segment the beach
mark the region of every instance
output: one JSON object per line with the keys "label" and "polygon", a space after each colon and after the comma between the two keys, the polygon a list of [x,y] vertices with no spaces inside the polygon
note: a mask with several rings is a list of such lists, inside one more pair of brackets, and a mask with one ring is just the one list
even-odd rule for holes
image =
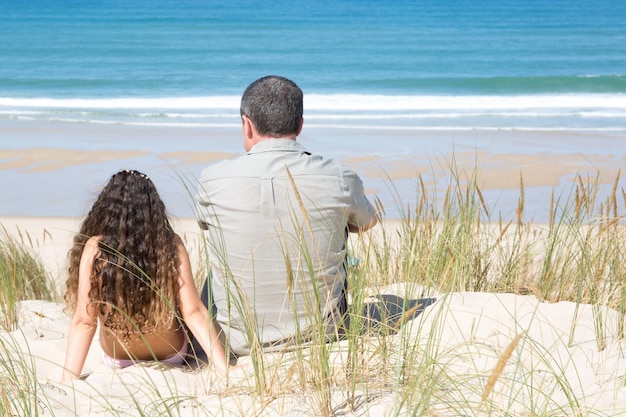
{"label": "beach", "polygon": [[[418,307],[402,326],[402,331],[388,336],[363,336],[360,360],[365,369],[385,369],[374,352],[389,348],[424,358],[432,354],[446,376],[438,376],[444,386],[429,394],[439,397],[428,405],[429,414],[454,415],[462,410],[481,416],[486,387],[491,404],[519,415],[529,412],[576,414],[591,410],[600,415],[626,414],[624,342],[620,332],[620,314],[603,306],[569,302],[548,303],[530,293],[441,292],[414,284],[397,283],[368,289],[365,306],[376,306],[377,300],[406,300]],[[37,404],[40,415],[131,415],[172,413],[179,416],[214,415],[319,415],[322,405],[336,416],[400,415],[415,406],[399,387],[378,386],[377,377],[365,385],[342,379],[354,358],[349,340],[328,345],[333,389],[325,395],[304,381],[315,377],[315,366],[305,376],[296,370],[310,362],[301,355],[316,357],[316,349],[265,355],[266,393],[260,394],[251,356],[238,359],[242,368],[230,375],[227,383],[206,367],[192,368],[145,364],[121,370],[109,369],[102,361],[98,340],[94,340],[84,368],[84,379],[68,384],[59,383],[70,319],[60,298],[57,302],[29,300],[18,303],[18,329],[2,333],[4,359],[22,361],[41,399]],[[0,146],[0,173],[5,201],[0,213],[1,227],[40,259],[55,281],[58,295],[63,294],[67,254],[84,214],[108,177],[118,169],[137,168],[151,175],[170,211],[173,228],[184,238],[199,287],[203,279],[203,239],[191,212],[194,182],[206,164],[241,154],[239,129],[172,128],[68,123],[6,123],[17,141]],[[525,199],[526,222],[538,224],[533,236],[542,236],[552,193],[569,201],[576,185],[597,180],[601,195],[625,187],[618,174],[625,161],[623,137],[615,134],[509,130],[435,131],[391,129],[333,129],[312,127],[299,138],[309,148],[338,159],[362,175],[368,197],[381,199],[385,207],[415,203],[417,190],[433,201],[441,201],[452,183],[471,188],[475,180],[490,211],[490,221],[516,222],[520,197]],[[392,239],[397,238],[396,225],[403,213],[389,209],[381,226]],[[602,317],[602,348],[598,347],[598,317]],[[353,143],[365,144],[358,152],[349,149]],[[380,240],[379,229],[366,235]],[[396,310],[407,301],[393,301]],[[389,362],[401,360],[390,353]],[[425,376],[416,370],[417,381]],[[588,143],[598,144],[590,152]],[[497,369],[498,379],[490,381]],[[66,146],[79,140],[79,146]],[[414,144],[407,152],[407,141]]]}
{"label": "beach", "polygon": [[[239,357],[239,367],[225,382],[209,367],[169,367],[152,363],[114,371],[103,363],[97,336],[93,342],[80,380],[66,384],[59,383],[70,319],[62,302],[68,250],[85,214],[109,176],[121,169],[138,169],[151,176],[166,204],[175,230],[182,236],[190,255],[198,288],[204,279],[203,240],[193,215],[193,193],[202,168],[212,162],[242,154],[239,127],[168,127],[62,122],[4,121],[2,125],[14,140],[0,145],[0,176],[3,185],[2,228],[41,260],[56,283],[57,301],[28,300],[17,303],[18,329],[1,333],[3,362],[15,364],[8,371],[29,377],[14,377],[6,394],[19,410],[31,402],[19,385],[37,394],[39,415],[67,416],[152,415],[288,416],[333,415],[360,416],[392,416],[419,411],[419,415],[488,415],[490,409],[502,409],[515,415],[577,414],[618,415],[626,413],[624,343],[620,313],[599,303],[548,302],[532,293],[532,284],[515,293],[441,291],[399,279],[390,271],[379,271],[381,281],[400,281],[392,284],[376,284],[365,292],[363,315],[374,313],[375,331],[320,347],[263,355],[262,371],[255,371],[255,357]],[[521,221],[538,225],[526,234],[538,242],[532,256],[543,256],[550,206],[562,202],[564,214],[580,190],[598,189],[597,203],[625,187],[619,171],[626,161],[622,133],[501,129],[433,130],[386,128],[331,128],[312,125],[298,138],[308,149],[337,159],[361,174],[368,197],[379,201],[383,222],[365,238],[398,240],[398,222],[415,208],[420,197],[439,208],[451,190],[456,202],[480,189],[482,216],[499,237],[494,252],[506,252],[517,236],[513,231],[503,239],[504,225]],[[403,253],[401,237],[398,248],[387,249],[392,257]],[[385,316],[391,306],[395,319],[385,325]],[[420,400],[410,393],[426,391],[429,399]],[[407,366],[403,379],[394,377],[400,366]],[[541,261],[528,267],[539,270]],[[377,249],[389,246],[379,241]],[[323,368],[330,376],[320,377]]]}
{"label": "beach", "polygon": [[[623,323],[616,311],[605,307],[571,302],[548,303],[531,294],[460,292],[441,293],[420,285],[399,283],[367,289],[364,311],[375,311],[378,302],[385,299],[388,306],[414,305],[409,316],[405,309],[395,313],[390,331],[382,325],[354,339],[327,344],[332,389],[325,394],[315,382],[318,347],[305,347],[296,351],[264,354],[263,365],[266,386],[260,392],[251,357],[239,357],[240,369],[230,374],[228,384],[207,367],[170,367],[154,363],[142,364],[121,370],[113,370],[103,363],[97,338],[93,342],[80,380],[62,385],[59,380],[65,350],[69,319],[62,302],[29,300],[18,303],[18,329],[2,332],[0,354],[4,362],[0,374],[17,373],[3,389],[5,401],[13,401],[13,407],[25,407],[31,397],[19,397],[20,383],[27,384],[37,399],[32,405],[39,415],[67,416],[154,415],[198,416],[203,415],[311,416],[322,414],[325,406],[332,415],[361,416],[393,416],[425,408],[428,415],[456,415],[460,412],[486,416],[493,407],[507,410],[509,414],[620,415],[626,412],[624,342],[618,323]],[[66,255],[81,219],[74,217],[0,217],[0,224],[42,260],[62,289]],[[201,241],[194,219],[173,219],[174,229],[184,237],[197,274]],[[396,366],[414,356],[411,367],[404,370],[408,379],[395,385],[379,385],[386,372],[398,372]],[[423,400],[406,395],[404,386],[423,385]],[[349,379],[354,360],[358,360],[358,374],[367,379],[356,381]],[[368,232],[369,238],[381,238],[379,230]],[[598,319],[603,323],[599,340]],[[359,350],[350,345],[359,339]],[[379,225],[391,233],[391,225]],[[380,324],[387,319],[378,317]],[[389,351],[381,356],[381,349]]]}
{"label": "beach", "polygon": [[[478,2],[470,7],[458,0],[329,2],[164,1],[56,2],[3,0],[0,18],[0,232],[42,263],[54,284],[48,301],[28,298],[15,304],[16,323],[0,331],[0,415],[15,416],[405,416],[626,416],[625,270],[626,234],[624,229],[626,144],[626,2]],[[70,320],[62,300],[71,241],[102,187],[117,170],[136,169],[152,178],[189,253],[198,287],[205,278],[204,241],[195,221],[194,194],[203,169],[210,163],[243,154],[239,101],[244,90],[253,80],[273,73],[293,79],[304,91],[304,128],[298,139],[310,152],[336,159],[358,173],[382,220],[374,230],[350,238],[351,331],[340,341],[296,346],[292,351],[242,357],[226,382],[204,363],[176,368],[150,362],[115,371],[103,364],[98,339],[93,342],[81,380],[59,383]],[[8,279],[29,268],[9,258],[5,270],[1,300],[14,288]]]}

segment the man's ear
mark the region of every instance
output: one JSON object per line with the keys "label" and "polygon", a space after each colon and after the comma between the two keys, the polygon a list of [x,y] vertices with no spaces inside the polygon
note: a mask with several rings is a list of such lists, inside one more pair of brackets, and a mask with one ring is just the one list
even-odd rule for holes
{"label": "man's ear", "polygon": [[242,124],[244,139],[248,140],[252,140],[254,136],[254,127],[251,121],[246,115],[242,116]]}
{"label": "man's ear", "polygon": [[299,128],[297,136],[298,134],[299,136],[303,128],[304,119],[302,118],[301,117]]}
{"label": "man's ear", "polygon": [[254,145],[255,145],[258,140],[258,134],[254,125],[250,119],[246,116],[242,116],[242,126],[244,146],[245,151],[249,152]]}

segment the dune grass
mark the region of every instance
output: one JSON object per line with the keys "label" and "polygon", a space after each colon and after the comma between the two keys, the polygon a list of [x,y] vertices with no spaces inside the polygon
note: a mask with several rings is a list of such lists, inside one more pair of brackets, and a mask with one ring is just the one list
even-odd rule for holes
{"label": "dune grass", "polygon": [[[626,306],[626,197],[619,174],[608,187],[595,178],[577,177],[569,195],[552,196],[546,224],[538,224],[525,217],[523,177],[520,181],[518,208],[513,218],[505,219],[485,202],[476,173],[465,177],[451,167],[448,188],[439,196],[418,178],[416,207],[403,207],[401,219],[387,219],[381,201],[376,201],[382,224],[370,232],[352,237],[347,242],[353,262],[348,265],[350,305],[348,331],[338,340],[328,344],[322,320],[310,324],[317,336],[287,352],[264,353],[255,348],[242,362],[250,364],[248,373],[231,378],[229,385],[208,383],[195,392],[183,392],[166,375],[148,367],[133,381],[118,379],[127,389],[126,408],[122,408],[93,380],[80,381],[75,396],[102,396],[92,400],[112,415],[227,415],[380,415],[401,416],[511,415],[530,416],[563,415],[615,415],[626,410],[613,408],[585,394],[585,376],[569,372],[577,344],[576,330],[581,318],[591,314],[596,355],[607,355],[623,343]],[[450,313],[457,294],[469,292],[525,295],[530,311],[524,318],[518,315],[524,305],[499,304],[502,314],[513,321],[510,328],[486,332],[480,315],[469,328]],[[2,354],[0,415],[21,415],[10,398],[24,398],[19,404],[32,404],[32,393],[41,389],[29,358],[15,356],[4,335]],[[5,273],[14,264],[13,270],[31,271],[31,259],[13,255],[21,252],[4,233],[2,246],[11,248],[0,265],[2,302],[4,317],[18,298],[46,298],[45,292],[27,292],[19,286],[33,282],[33,272]],[[568,332],[552,346],[544,346],[534,333],[534,323],[541,320],[532,302],[553,303],[569,301],[566,318],[571,324]],[[256,341],[253,312],[235,289],[233,305],[249,321],[248,338]],[[396,311],[388,310],[380,295],[396,294]],[[313,265],[316,256],[302,245],[304,264]],[[620,386],[613,386],[607,396],[620,397]],[[430,298],[436,298],[436,308],[425,305]],[[564,357],[556,353],[559,347],[568,347]],[[43,415],[36,407],[28,410],[30,415]],[[365,312],[377,311],[376,321]],[[44,270],[37,280],[47,282]],[[321,301],[314,297],[310,309]],[[302,236],[308,234],[305,221]]]}
{"label": "dune grass", "polygon": [[46,399],[41,397],[38,386],[34,364],[27,354],[22,353],[17,340],[9,336],[8,331],[15,330],[18,323],[19,301],[32,299],[58,301],[54,282],[50,274],[46,271],[42,262],[37,256],[30,235],[18,232],[18,238],[14,237],[0,224],[0,416],[19,416],[41,415]]}
{"label": "dune grass", "polygon": [[29,235],[18,232],[19,240],[12,235],[0,224],[0,327],[6,330],[11,330],[15,328],[17,318],[16,303],[22,300],[35,299],[53,301],[58,301],[53,278],[46,270],[42,262],[37,256]]}

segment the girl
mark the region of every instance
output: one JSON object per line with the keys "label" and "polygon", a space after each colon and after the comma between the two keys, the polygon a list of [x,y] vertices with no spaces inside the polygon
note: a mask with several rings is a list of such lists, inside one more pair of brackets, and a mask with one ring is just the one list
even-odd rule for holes
{"label": "girl", "polygon": [[187,327],[210,357],[221,375],[225,375],[227,364],[223,346],[219,339],[215,323],[210,321],[207,309],[199,298],[193,279],[188,254],[180,238],[173,230],[167,218],[164,205],[150,179],[139,171],[127,170],[115,174],[101,192],[74,239],[74,243],[69,253],[69,271],[65,299],[73,314],[69,334],[62,381],[67,381],[80,375],[99,320],[100,325],[99,338],[104,360],[113,367],[124,367],[140,361],[156,360],[174,364],[183,363],[188,347]]}

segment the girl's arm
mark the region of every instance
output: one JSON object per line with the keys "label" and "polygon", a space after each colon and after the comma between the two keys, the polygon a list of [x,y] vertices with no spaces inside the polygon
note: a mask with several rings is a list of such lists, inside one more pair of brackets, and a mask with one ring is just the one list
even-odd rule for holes
{"label": "girl's arm", "polygon": [[94,261],[99,252],[98,243],[98,238],[91,237],[86,243],[81,256],[79,268],[79,278],[76,308],[71,321],[67,344],[66,354],[64,367],[61,379],[62,382],[66,382],[72,379],[78,378],[81,372],[97,327],[97,311],[90,302],[89,297],[89,292],[91,288],[91,284],[90,279],[93,273],[93,267]]}
{"label": "girl's arm", "polygon": [[207,308],[202,302],[199,296],[193,280],[189,256],[182,242],[179,237],[178,246],[178,253],[180,264],[180,272],[179,281],[180,287],[179,294],[180,306],[182,317],[186,324],[207,354],[211,358],[214,365],[221,375],[226,375],[228,364],[225,355],[224,347],[221,342],[218,335],[216,323],[210,320]]}

